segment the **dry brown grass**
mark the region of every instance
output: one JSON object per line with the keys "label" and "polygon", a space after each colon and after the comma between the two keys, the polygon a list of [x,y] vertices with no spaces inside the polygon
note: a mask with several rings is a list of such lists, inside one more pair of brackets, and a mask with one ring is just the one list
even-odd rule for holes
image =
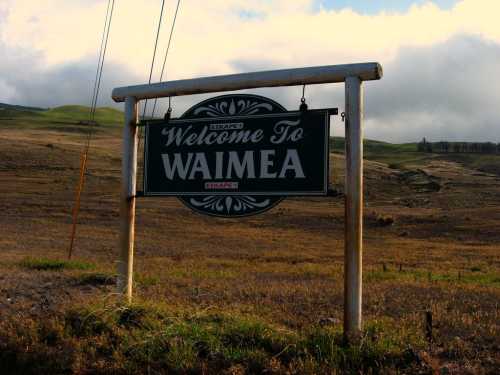
{"label": "dry brown grass", "polygon": [[[424,363],[423,369],[460,374],[498,373],[500,366],[499,302],[500,298],[500,177],[477,172],[448,161],[434,160],[421,168],[442,186],[439,192],[429,190],[422,184],[381,163],[366,161],[366,196],[364,274],[364,316],[369,325],[381,321],[419,353],[412,364]],[[136,295],[140,300],[160,302],[177,311],[211,311],[257,317],[264,322],[300,333],[322,322],[338,327],[342,319],[343,257],[343,199],[336,198],[289,199],[264,215],[237,220],[214,219],[192,213],[175,199],[140,198],[137,205],[136,270]],[[34,271],[20,264],[25,257],[64,259],[69,241],[71,206],[76,182],[81,138],[77,133],[0,129],[0,251],[0,318],[3,322],[24,321],[35,325],[49,317],[59,316],[74,305],[86,305],[111,298],[114,288],[106,279],[113,277],[118,250],[119,136],[99,135],[93,145],[74,254],[78,261],[96,264],[96,270],[63,269]],[[432,310],[434,322],[434,342],[427,346],[424,339],[424,313]],[[341,188],[343,158],[337,155],[333,157],[333,181]],[[393,225],[380,225],[379,217],[392,218]]]}

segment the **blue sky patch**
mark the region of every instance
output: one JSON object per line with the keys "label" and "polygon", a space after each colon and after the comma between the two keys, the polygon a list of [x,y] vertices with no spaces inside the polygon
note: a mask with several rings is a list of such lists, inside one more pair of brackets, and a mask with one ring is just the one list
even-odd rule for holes
{"label": "blue sky patch", "polygon": [[[318,10],[322,7],[329,10],[333,9],[338,10],[345,8],[350,8],[359,13],[364,14],[376,14],[383,11],[398,12],[402,12],[406,11],[414,4],[420,5],[430,1],[428,0],[316,0],[315,9]],[[433,3],[443,9],[450,9],[460,0],[434,0]]]}
{"label": "blue sky patch", "polygon": [[239,17],[244,20],[250,20],[261,19],[265,18],[265,15],[262,13],[249,10],[240,10],[238,13]]}

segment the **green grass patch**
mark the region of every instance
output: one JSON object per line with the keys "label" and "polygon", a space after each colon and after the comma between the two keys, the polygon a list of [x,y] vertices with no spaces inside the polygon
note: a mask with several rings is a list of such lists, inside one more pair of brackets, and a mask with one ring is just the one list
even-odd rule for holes
{"label": "green grass patch", "polygon": [[500,286],[500,275],[496,273],[484,272],[480,272],[480,267],[473,267],[469,270],[458,271],[451,273],[441,273],[418,269],[413,269],[400,271],[396,270],[368,270],[364,272],[364,281],[369,282],[379,282],[399,280],[414,281],[444,282],[469,284],[484,286]]}
{"label": "green grass patch", "polygon": [[227,313],[202,313],[194,314],[183,311],[173,311],[153,304],[134,304],[129,306],[120,305],[81,307],[68,310],[62,318],[45,321],[28,321],[17,327],[4,325],[0,331],[0,364],[3,368],[21,370],[25,373],[99,373],[103,371],[107,373],[225,373],[237,367],[250,374],[271,373],[294,373],[307,374],[330,373],[383,373],[387,370],[401,371],[415,365],[415,358],[408,354],[408,348],[418,348],[424,344],[417,334],[409,334],[407,329],[398,333],[397,325],[379,321],[367,323],[365,331],[355,344],[346,344],[339,329],[313,327],[306,331],[294,331],[273,325],[253,317]]}
{"label": "green grass patch", "polygon": [[466,283],[470,283],[485,286],[493,286],[500,287],[500,274],[484,273],[483,274],[477,273],[472,274],[468,274],[462,275],[461,280]]}
{"label": "green grass patch", "polygon": [[37,258],[29,257],[22,260],[19,264],[21,267],[33,270],[40,270],[59,271],[64,269],[77,270],[90,270],[95,268],[94,264],[86,262],[73,260],[63,260],[44,258]]}
{"label": "green grass patch", "polygon": [[[85,106],[73,105],[67,105],[50,109],[41,113],[45,116],[46,119],[54,121],[84,121],[89,119],[89,108]],[[95,117],[95,121],[100,124],[107,125],[117,125],[123,123],[123,112],[112,108],[104,107],[96,108]]]}
{"label": "green grass patch", "polygon": [[236,271],[229,269],[174,269],[169,272],[169,275],[176,278],[203,279],[233,279],[239,277]]}
{"label": "green grass patch", "polygon": [[138,274],[134,274],[134,279],[139,285],[147,287],[148,286],[152,286],[160,284],[160,279],[158,276],[150,275]]}

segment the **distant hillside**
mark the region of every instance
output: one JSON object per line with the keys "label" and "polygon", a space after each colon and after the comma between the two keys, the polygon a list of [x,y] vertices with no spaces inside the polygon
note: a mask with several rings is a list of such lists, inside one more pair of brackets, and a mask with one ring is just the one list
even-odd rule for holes
{"label": "distant hillside", "polygon": [[[376,152],[378,153],[383,152],[410,152],[417,151],[417,143],[396,144],[380,141],[375,140],[365,139],[363,143],[364,143],[364,152]],[[345,137],[330,137],[330,148],[335,152],[343,153],[345,146]]]}
{"label": "distant hillside", "polygon": [[[61,121],[65,120],[68,121],[87,122],[89,119],[89,107],[76,105],[69,105],[65,106],[62,106],[50,109],[44,112],[44,115],[53,120],[57,121]],[[120,124],[123,122],[123,112],[113,108],[107,107],[96,108],[95,117],[95,121],[99,124],[107,125]]]}
{"label": "distant hillside", "polygon": [[0,119],[16,118],[20,117],[31,116],[37,116],[45,110],[43,108],[23,106],[17,105],[13,105],[2,103],[0,103]]}
{"label": "distant hillside", "polygon": [[3,110],[9,110],[28,111],[42,111],[46,110],[44,108],[36,107],[25,106],[17,105],[13,105],[4,103],[0,103],[0,111]]}
{"label": "distant hillside", "polygon": [[[376,140],[364,139],[364,158],[387,164],[390,168],[401,169],[423,165],[432,159],[454,161],[473,169],[495,174],[500,176],[500,155],[462,154],[438,154],[418,151],[418,143],[395,144]],[[77,105],[67,105],[49,109],[0,103],[0,128],[33,129],[54,131],[65,133],[86,134],[88,130],[89,107]],[[94,129],[97,133],[118,135],[123,123],[124,113],[114,108],[103,107],[96,110],[95,119],[97,125]],[[331,137],[330,142],[330,151],[339,154],[343,154],[345,149],[345,139],[341,137]]]}
{"label": "distant hillside", "polygon": [[[364,158],[385,163],[395,168],[400,168],[407,164],[418,164],[430,158],[426,155],[423,155],[417,151],[417,143],[412,143],[396,144],[375,140],[365,139],[363,143],[364,145]],[[339,153],[343,154],[345,150],[345,139],[342,137],[332,137],[330,140],[330,152]]]}
{"label": "distant hillside", "polygon": [[[88,125],[89,119],[89,107],[76,105],[69,105],[46,109],[41,108],[16,105],[0,104],[0,125],[5,126],[42,127],[46,129],[59,130],[70,130],[67,126],[74,126],[76,131],[85,129],[78,129]],[[109,107],[97,108],[95,115],[95,121],[98,126],[110,127],[120,125],[123,121],[123,112]]]}

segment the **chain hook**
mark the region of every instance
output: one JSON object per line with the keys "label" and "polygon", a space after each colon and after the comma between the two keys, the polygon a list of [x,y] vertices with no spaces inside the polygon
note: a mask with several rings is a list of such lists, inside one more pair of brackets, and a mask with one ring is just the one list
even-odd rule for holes
{"label": "chain hook", "polygon": [[166,112],[164,117],[165,121],[169,122],[168,121],[170,120],[171,116],[172,109],[171,104],[171,97],[168,97],[168,104],[169,102],[168,107],[167,112]]}
{"label": "chain hook", "polygon": [[300,111],[304,112],[308,110],[308,106],[306,102],[305,95],[305,89],[306,85],[303,85],[302,93],[301,102],[299,109]]}

